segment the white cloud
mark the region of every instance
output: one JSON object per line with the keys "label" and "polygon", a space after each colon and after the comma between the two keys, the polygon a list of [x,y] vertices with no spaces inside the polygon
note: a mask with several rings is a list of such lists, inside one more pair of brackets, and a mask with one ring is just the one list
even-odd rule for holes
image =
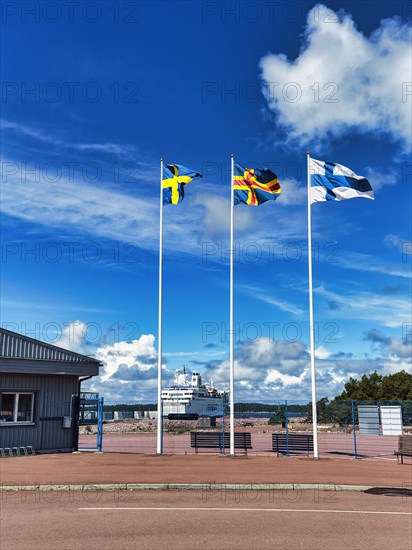
{"label": "white cloud", "polygon": [[307,199],[307,186],[300,184],[297,180],[289,178],[281,181],[282,192],[277,204],[284,206],[291,206],[300,205],[306,203]]}
{"label": "white cloud", "polygon": [[120,367],[124,366],[129,369],[133,369],[137,376],[142,372],[151,370],[154,377],[157,368],[155,362],[157,355],[154,345],[155,337],[150,334],[148,335],[141,335],[139,339],[128,342],[123,341],[112,344],[99,347],[96,351],[96,358],[103,362],[104,367],[101,377],[103,383],[118,372]]}
{"label": "white cloud", "polygon": [[87,150],[95,151],[99,151],[113,154],[120,157],[126,157],[130,156],[129,152],[123,147],[117,144],[109,143],[102,144],[96,143],[80,143],[76,144],[71,144],[71,148],[82,150],[89,151]]}
{"label": "white cloud", "polygon": [[395,185],[398,181],[398,177],[395,172],[384,173],[377,169],[367,166],[364,171],[364,176],[369,180],[374,191],[380,190],[383,186],[391,185]]}
{"label": "white cloud", "polygon": [[84,353],[83,347],[85,343],[85,339],[87,332],[87,324],[81,321],[77,320],[70,323],[62,330],[62,335],[60,339],[54,343],[55,345],[78,353]]}
{"label": "white cloud", "polygon": [[345,294],[339,293],[329,290],[328,291],[323,284],[313,290],[315,294],[324,298],[332,306],[334,318],[361,319],[378,322],[387,327],[398,327],[410,321],[410,300],[371,292],[346,290]]}
{"label": "white cloud", "polygon": [[[282,400],[287,399],[296,401],[307,402],[311,399],[311,387],[310,358],[306,345],[302,342],[277,341],[267,338],[261,338],[255,342],[247,342],[235,349],[235,402],[256,400],[261,402],[278,403]],[[350,376],[358,377],[358,372],[371,372],[377,368],[376,361],[361,361],[357,360],[343,361],[333,360],[327,350],[321,347],[316,361],[317,383],[317,392],[318,398],[325,396],[333,397],[341,393],[343,389],[343,382],[348,380]],[[224,388],[228,386],[229,368],[229,361],[226,359],[219,363],[211,362],[208,367],[206,378],[212,377],[217,383],[218,387]]]}
{"label": "white cloud", "polygon": [[132,154],[137,152],[129,146],[124,146],[112,143],[75,143],[62,140],[50,133],[45,132],[32,127],[4,119],[0,119],[0,125],[3,130],[11,130],[30,137],[36,140],[52,144],[61,148],[70,148],[85,151],[98,151],[112,154],[122,159],[133,159]]}
{"label": "white cloud", "polygon": [[400,237],[401,236],[394,234],[390,233],[385,236],[383,243],[389,247],[393,248],[397,248],[401,253],[403,249],[406,241]]}
{"label": "white cloud", "polygon": [[[339,263],[342,268],[379,273],[408,279],[412,278],[412,274],[410,268],[406,264],[404,268],[394,267],[393,263],[384,262],[380,259],[374,256],[365,254],[352,252],[353,253],[347,253],[339,258]],[[388,241],[384,238],[384,243],[393,246],[399,245],[401,241],[399,236],[394,235],[389,237]],[[402,250],[399,246],[399,250],[402,251]]]}
{"label": "white cloud", "polygon": [[[260,384],[262,390],[268,382],[266,380],[270,372],[277,372],[282,373],[283,379],[288,381],[295,380],[301,377],[309,366],[309,358],[304,342],[298,342],[276,341],[267,337],[263,337],[251,342],[245,342],[235,350],[235,374],[236,384],[244,384],[249,383]],[[207,376],[223,384],[228,383],[229,369],[229,361],[226,359],[221,362],[210,367],[210,372]]]}
{"label": "white cloud", "polygon": [[36,302],[25,301],[7,300],[2,300],[2,305],[3,307],[7,306],[11,308],[21,309],[26,310],[43,310],[60,311],[63,309],[66,311],[82,312],[91,313],[104,313],[108,311],[103,308],[98,308],[88,307],[81,304],[76,305],[71,301],[70,305],[66,304],[63,299],[60,303],[53,302],[53,304]]}
{"label": "white cloud", "polygon": [[380,26],[369,38],[358,31],[351,16],[341,10],[336,14],[322,4],[318,4],[309,11],[304,36],[304,43],[297,59],[289,61],[284,54],[269,54],[262,58],[260,64],[264,86],[263,91],[270,107],[277,115],[279,123],[288,130],[289,138],[302,142],[340,136],[353,130],[390,135],[394,141],[400,141],[406,150],[411,145],[412,127],[410,112],[411,97],[401,96],[406,93],[405,83],[411,82],[411,30],[396,17],[382,21]]}
{"label": "white cloud", "polygon": [[282,373],[275,369],[269,370],[264,382],[265,385],[276,383],[280,383],[284,386],[288,386],[295,385],[301,383],[303,376],[292,376]]}
{"label": "white cloud", "polygon": [[13,130],[33,138],[37,140],[43,141],[51,143],[56,143],[56,140],[50,135],[26,125],[24,125],[3,119],[0,119],[0,125],[3,130]]}
{"label": "white cloud", "polygon": [[365,334],[365,341],[371,342],[373,346],[373,349],[377,349],[382,357],[390,358],[392,360],[396,362],[407,360],[410,366],[412,360],[412,341],[410,337],[409,338],[405,336],[402,340],[395,337],[387,337],[380,331],[376,329],[372,329]]}
{"label": "white cloud", "polygon": [[202,352],[196,351],[192,351],[190,352],[168,352],[162,353],[163,357],[190,357],[192,361],[193,360],[199,358],[217,357],[222,355],[226,353],[225,351],[218,351],[214,352],[212,351]]}
{"label": "white cloud", "polygon": [[[216,195],[216,186],[208,184],[202,186],[203,190],[196,194],[193,204],[201,207],[203,211],[204,236],[211,240],[218,238],[227,238],[230,228],[230,189],[229,185],[225,190],[227,194],[227,198]],[[236,209],[236,227],[238,231],[248,230],[253,224],[253,217],[249,209]]]}
{"label": "white cloud", "polygon": [[395,338],[391,338],[389,349],[390,355],[393,358],[408,359],[409,369],[412,361],[412,341],[402,340]]}
{"label": "white cloud", "polygon": [[315,349],[315,357],[321,359],[327,359],[331,356],[331,352],[327,350],[324,346],[319,346],[319,347]]}
{"label": "white cloud", "polygon": [[274,306],[280,310],[298,316],[303,314],[304,312],[302,309],[284,300],[279,300],[275,298],[264,293],[262,289],[248,285],[242,285],[238,284],[236,288],[237,290],[241,290],[254,298],[259,300],[263,302]]}
{"label": "white cloud", "polygon": [[74,230],[97,236],[117,239],[121,241],[136,242],[136,236],[140,241],[145,241],[149,247],[156,247],[157,239],[157,231],[152,221],[157,215],[157,205],[138,198],[90,184],[71,182],[67,179],[62,179],[57,186],[43,180],[36,181],[36,174],[27,175],[27,182],[22,182],[19,172],[6,177],[2,184],[2,191],[1,210],[8,215],[50,227],[70,227]]}

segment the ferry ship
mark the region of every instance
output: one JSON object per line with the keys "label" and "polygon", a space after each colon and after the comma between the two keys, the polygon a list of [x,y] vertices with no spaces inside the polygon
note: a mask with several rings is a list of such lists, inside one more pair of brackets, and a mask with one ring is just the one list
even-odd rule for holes
{"label": "ferry ship", "polygon": [[223,412],[227,413],[227,393],[217,390],[213,385],[207,386],[202,383],[201,375],[197,372],[193,372],[189,381],[184,367],[183,373],[175,373],[174,384],[170,387],[162,390],[162,396],[163,416],[176,419],[196,419],[200,416],[221,416]]}

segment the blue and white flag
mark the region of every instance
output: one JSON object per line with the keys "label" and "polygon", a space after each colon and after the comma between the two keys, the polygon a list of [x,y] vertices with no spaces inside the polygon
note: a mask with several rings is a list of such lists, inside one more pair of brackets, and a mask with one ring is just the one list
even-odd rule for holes
{"label": "blue and white flag", "polygon": [[335,200],[338,201],[359,197],[374,199],[374,194],[369,181],[365,178],[356,174],[348,168],[342,165],[334,163],[321,161],[311,158],[310,163],[311,187],[311,203]]}

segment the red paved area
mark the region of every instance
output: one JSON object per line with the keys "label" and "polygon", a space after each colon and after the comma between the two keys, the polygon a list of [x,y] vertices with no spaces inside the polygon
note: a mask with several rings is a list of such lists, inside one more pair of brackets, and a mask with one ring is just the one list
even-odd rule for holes
{"label": "red paved area", "polygon": [[257,456],[220,457],[212,454],[198,455],[155,455],[96,453],[85,452],[77,454],[54,454],[7,458],[0,459],[0,485],[130,483],[314,483],[381,486],[412,486],[412,467],[410,463],[401,465],[395,462],[383,461],[321,459],[316,461],[310,458],[296,458]]}
{"label": "red paved area", "polygon": [[228,549],[233,550],[268,550],[279,549],[302,550],[326,550],[332,548],[336,550],[409,550],[412,546],[411,511],[412,498],[378,496],[359,493],[318,493],[293,491],[245,492],[232,491],[218,492],[178,491],[110,492],[87,494],[56,491],[52,493],[30,493],[8,494],[3,498],[1,547],[17,550],[136,550],[153,550],[169,548],[180,550],[192,550],[200,547],[204,550]]}

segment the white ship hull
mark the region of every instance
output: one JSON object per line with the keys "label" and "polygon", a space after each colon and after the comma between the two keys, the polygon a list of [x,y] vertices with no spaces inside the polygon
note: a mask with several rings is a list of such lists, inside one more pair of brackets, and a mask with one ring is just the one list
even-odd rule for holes
{"label": "white ship hull", "polygon": [[207,387],[202,384],[201,377],[198,373],[193,373],[192,378],[189,382],[186,378],[186,373],[175,375],[175,385],[162,391],[162,416],[175,415],[221,416],[226,411],[227,405],[227,393],[217,391],[213,386]]}
{"label": "white ship hull", "polygon": [[200,416],[221,416],[223,411],[224,403],[224,398],[196,398],[188,402],[183,402],[178,399],[162,399],[163,407],[163,415],[166,416],[169,414],[184,414],[188,415],[197,414]]}

